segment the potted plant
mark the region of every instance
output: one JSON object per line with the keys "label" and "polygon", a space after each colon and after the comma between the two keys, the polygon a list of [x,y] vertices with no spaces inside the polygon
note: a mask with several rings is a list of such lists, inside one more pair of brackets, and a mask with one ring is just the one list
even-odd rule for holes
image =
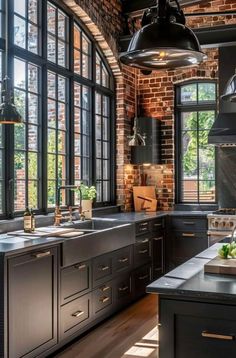
{"label": "potted plant", "polygon": [[[84,215],[85,219],[91,219],[92,217],[92,202],[93,200],[96,196],[96,190],[95,186],[86,186],[85,184],[81,183],[80,186],[80,188],[82,196],[82,210],[81,210]],[[79,191],[80,190],[76,189],[76,194],[77,192],[79,196]]]}

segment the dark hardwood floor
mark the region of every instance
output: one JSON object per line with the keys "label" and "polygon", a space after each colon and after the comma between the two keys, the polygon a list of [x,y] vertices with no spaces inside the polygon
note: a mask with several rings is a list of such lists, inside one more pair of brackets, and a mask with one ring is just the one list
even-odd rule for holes
{"label": "dark hardwood floor", "polygon": [[136,303],[111,318],[103,323],[69,347],[55,356],[58,358],[158,358],[158,343],[157,320],[157,295],[147,295]]}

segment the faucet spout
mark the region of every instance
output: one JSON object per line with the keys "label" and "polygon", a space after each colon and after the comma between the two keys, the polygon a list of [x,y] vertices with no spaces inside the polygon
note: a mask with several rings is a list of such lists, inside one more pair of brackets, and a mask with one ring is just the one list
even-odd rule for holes
{"label": "faucet spout", "polygon": [[236,230],[236,225],[232,230],[231,236],[230,239],[230,243],[232,243],[233,242],[235,237],[234,238]]}

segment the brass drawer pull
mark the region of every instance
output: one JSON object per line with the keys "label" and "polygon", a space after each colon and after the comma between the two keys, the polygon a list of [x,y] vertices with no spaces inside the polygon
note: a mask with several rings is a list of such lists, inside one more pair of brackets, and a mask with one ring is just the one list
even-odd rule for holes
{"label": "brass drawer pull", "polygon": [[146,275],[138,277],[139,280],[143,280],[149,277],[149,274]]}
{"label": "brass drawer pull", "polygon": [[121,292],[126,291],[130,288],[127,286],[123,286],[125,287],[120,287],[117,289]]}
{"label": "brass drawer pull", "polygon": [[121,263],[124,263],[128,261],[128,258],[127,257],[117,260]]}
{"label": "brass drawer pull", "polygon": [[108,286],[104,286],[100,289],[103,293],[104,292],[110,289],[110,287]]}
{"label": "brass drawer pull", "polygon": [[32,254],[33,257],[38,258],[42,258],[48,256],[52,255],[51,254],[51,252],[49,251],[43,251],[45,252],[41,252]]}
{"label": "brass drawer pull", "polygon": [[111,267],[107,266],[101,266],[100,270],[101,269],[103,271],[105,271],[109,269]]}
{"label": "brass drawer pull", "polygon": [[215,333],[211,333],[206,331],[204,331],[201,333],[202,337],[203,337],[215,339],[224,340],[234,340],[235,338],[235,336],[233,335],[224,335]]}
{"label": "brass drawer pull", "polygon": [[78,264],[73,266],[75,267],[73,268],[77,269],[82,270],[86,268],[86,264]]}
{"label": "brass drawer pull", "polygon": [[182,233],[182,237],[195,237],[195,234],[193,233]]}
{"label": "brass drawer pull", "polygon": [[148,224],[148,222],[143,222],[145,223],[140,223],[140,225],[141,227],[149,225]]}
{"label": "brass drawer pull", "polygon": [[144,250],[139,250],[139,254],[144,254],[148,252],[148,250],[146,249]]}
{"label": "brass drawer pull", "polygon": [[189,222],[191,221],[187,222],[183,222],[184,225],[195,225],[197,223],[193,222]]}
{"label": "brass drawer pull", "polygon": [[78,317],[83,315],[84,313],[84,311],[77,311],[71,315],[74,317]]}
{"label": "brass drawer pull", "polygon": [[145,243],[149,242],[149,239],[147,238],[145,240],[144,238],[141,242],[140,240],[140,243]]}
{"label": "brass drawer pull", "polygon": [[145,228],[141,228],[140,231],[147,231],[148,230],[147,227],[143,227]]}
{"label": "brass drawer pull", "polygon": [[101,297],[99,300],[103,303],[104,303],[110,300],[110,297]]}
{"label": "brass drawer pull", "polygon": [[154,227],[162,227],[162,223],[156,223],[155,222]]}
{"label": "brass drawer pull", "polygon": [[152,239],[156,241],[163,240],[163,236],[154,238]]}

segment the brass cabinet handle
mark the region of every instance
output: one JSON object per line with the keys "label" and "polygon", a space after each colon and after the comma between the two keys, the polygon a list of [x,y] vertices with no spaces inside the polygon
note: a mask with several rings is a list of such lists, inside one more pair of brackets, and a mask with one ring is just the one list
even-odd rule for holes
{"label": "brass cabinet handle", "polygon": [[71,316],[76,317],[78,317],[84,314],[84,311],[76,311],[76,312],[71,315]]}
{"label": "brass cabinet handle", "polygon": [[130,288],[127,286],[123,286],[125,287],[120,287],[117,289],[121,292],[128,290]]}
{"label": "brass cabinet handle", "polygon": [[105,271],[109,269],[109,266],[101,266],[100,270],[101,269],[103,271]]}
{"label": "brass cabinet handle", "polygon": [[49,251],[45,251],[43,252],[33,253],[32,256],[36,258],[40,258],[48,256],[52,255],[51,254],[51,252]]}
{"label": "brass cabinet handle", "polygon": [[139,254],[144,254],[148,252],[148,250],[146,249],[144,250],[139,250]]}
{"label": "brass cabinet handle", "polygon": [[110,300],[110,297],[104,296],[106,297],[101,297],[99,300],[103,303],[104,303]]}
{"label": "brass cabinet handle", "polygon": [[147,227],[143,227],[145,228],[141,228],[140,231],[147,231],[148,230]]}
{"label": "brass cabinet handle", "polygon": [[162,223],[156,223],[155,222],[154,227],[161,227],[162,225]]}
{"label": "brass cabinet handle", "polygon": [[145,243],[149,242],[149,239],[147,237],[145,240],[144,238],[141,242],[140,240],[141,243]]}
{"label": "brass cabinet handle", "polygon": [[78,265],[74,265],[74,268],[81,270],[86,268],[86,264],[76,264]]}
{"label": "brass cabinet handle", "polygon": [[128,261],[128,258],[127,257],[117,260],[121,263],[124,263]]}
{"label": "brass cabinet handle", "polygon": [[233,335],[225,335],[214,333],[209,332],[205,331],[204,331],[201,333],[202,337],[203,337],[215,339],[224,340],[234,340],[235,338],[235,336]]}
{"label": "brass cabinet handle", "polygon": [[145,223],[140,223],[140,226],[147,226],[148,224],[148,222],[143,222]]}
{"label": "brass cabinet handle", "polygon": [[195,237],[195,234],[193,233],[182,233],[182,237]]}
{"label": "brass cabinet handle", "polygon": [[138,277],[139,280],[143,280],[149,277],[149,274],[146,275]]}
{"label": "brass cabinet handle", "polygon": [[103,292],[104,292],[110,289],[110,287],[108,286],[104,286],[99,289]]}
{"label": "brass cabinet handle", "polygon": [[188,221],[182,223],[185,225],[195,225],[196,223],[195,222],[191,222],[189,221],[187,222]]}
{"label": "brass cabinet handle", "polygon": [[163,240],[163,236],[154,238],[152,239],[156,241]]}

